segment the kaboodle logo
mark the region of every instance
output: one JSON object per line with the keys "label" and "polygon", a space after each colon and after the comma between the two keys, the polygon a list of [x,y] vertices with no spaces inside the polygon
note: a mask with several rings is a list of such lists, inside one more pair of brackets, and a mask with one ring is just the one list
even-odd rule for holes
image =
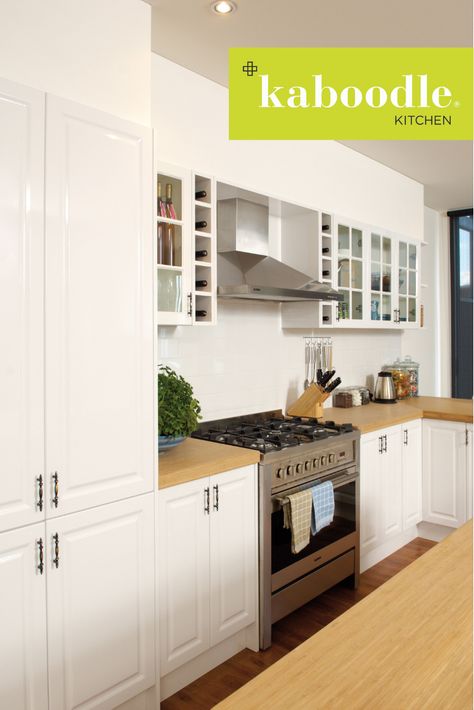
{"label": "kaboodle logo", "polygon": [[427,139],[472,139],[472,50],[467,48],[427,49],[361,48],[253,49],[230,49],[230,139],[237,139]]}

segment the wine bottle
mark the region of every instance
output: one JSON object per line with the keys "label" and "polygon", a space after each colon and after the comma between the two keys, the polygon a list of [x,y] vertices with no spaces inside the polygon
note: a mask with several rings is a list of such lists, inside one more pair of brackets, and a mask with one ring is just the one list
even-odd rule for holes
{"label": "wine bottle", "polygon": [[208,281],[206,280],[196,280],[195,284],[197,289],[207,287],[208,283]]}
{"label": "wine bottle", "polygon": [[163,264],[164,254],[164,225],[162,222],[158,222],[157,227],[157,264]]}
{"label": "wine bottle", "polygon": [[208,256],[208,251],[204,249],[203,250],[199,250],[195,252],[196,259],[201,258]]}
{"label": "wine bottle", "polygon": [[166,186],[166,216],[171,219],[176,219],[176,214],[172,199],[172,184],[168,183]]}
{"label": "wine bottle", "polygon": [[195,192],[195,200],[201,200],[207,197],[207,191],[205,190],[200,190]]}
{"label": "wine bottle", "polygon": [[330,248],[328,247],[323,247],[322,249],[322,253],[325,254],[329,253],[330,252]]}
{"label": "wine bottle", "polygon": [[324,315],[322,319],[324,323],[325,322],[329,322],[330,321],[330,317],[326,315]]}
{"label": "wine bottle", "polygon": [[325,277],[329,277],[330,275],[330,271],[328,270],[323,270],[322,272],[322,276]]}
{"label": "wine bottle", "polygon": [[174,225],[167,223],[163,223],[163,230],[164,233],[163,238],[163,263],[171,266],[175,265],[175,255],[174,232]]}
{"label": "wine bottle", "polygon": [[165,203],[164,202],[162,198],[162,186],[160,181],[158,181],[157,186],[157,213],[158,217],[165,217],[167,216]]}
{"label": "wine bottle", "polygon": [[205,229],[207,226],[207,221],[205,220],[195,221],[195,226],[196,230],[198,230]]}
{"label": "wine bottle", "polygon": [[330,225],[326,224],[323,224],[322,227],[322,231],[330,231]]}
{"label": "wine bottle", "polygon": [[196,310],[196,317],[202,317],[202,318],[207,316],[207,311],[205,310]]}

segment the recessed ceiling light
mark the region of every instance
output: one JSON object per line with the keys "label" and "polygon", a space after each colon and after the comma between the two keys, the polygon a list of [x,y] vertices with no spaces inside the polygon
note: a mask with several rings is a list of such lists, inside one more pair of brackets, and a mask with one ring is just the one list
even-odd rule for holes
{"label": "recessed ceiling light", "polygon": [[237,7],[235,3],[228,0],[220,0],[220,1],[212,3],[212,8],[215,13],[222,15],[226,15],[231,13],[237,9]]}

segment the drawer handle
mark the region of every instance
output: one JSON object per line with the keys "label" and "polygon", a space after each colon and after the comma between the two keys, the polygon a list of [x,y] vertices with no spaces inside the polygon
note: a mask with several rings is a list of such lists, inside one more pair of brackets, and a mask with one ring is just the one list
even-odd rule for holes
{"label": "drawer handle", "polygon": [[313,561],[316,562],[322,559],[322,556],[319,556],[315,558],[314,557]]}

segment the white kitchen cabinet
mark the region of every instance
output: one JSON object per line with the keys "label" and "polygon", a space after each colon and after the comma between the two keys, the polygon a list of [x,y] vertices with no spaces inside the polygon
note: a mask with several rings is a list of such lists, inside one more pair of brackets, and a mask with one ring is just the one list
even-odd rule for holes
{"label": "white kitchen cabinet", "polygon": [[44,283],[43,272],[44,246],[43,221],[44,139],[44,93],[0,79],[0,311],[1,333],[0,356],[0,531],[36,522],[45,517],[38,504],[39,478],[44,476],[44,414],[43,343],[44,321],[43,294]]}
{"label": "white kitchen cabinet", "polygon": [[410,241],[400,238],[397,242],[397,273],[396,294],[397,298],[396,315],[396,323],[401,327],[405,329],[419,327],[420,277],[420,243]]}
{"label": "white kitchen cabinet", "polygon": [[335,235],[337,239],[336,266],[335,270],[336,280],[335,286],[343,296],[343,301],[337,305],[337,322],[343,322],[347,326],[360,324],[367,320],[367,305],[365,295],[367,289],[366,282],[367,276],[365,267],[364,256],[367,250],[366,244],[367,233],[362,225],[340,218],[336,218]]}
{"label": "white kitchen cabinet", "polygon": [[256,480],[255,466],[248,466],[162,490],[159,495],[161,672],[164,676],[205,651],[253,623],[256,619],[257,557]]}
{"label": "white kitchen cabinet", "polygon": [[422,467],[421,420],[415,420],[404,424],[378,430],[362,435],[360,446],[360,548],[362,557],[385,544],[421,520],[421,489]]}
{"label": "white kitchen cabinet", "polygon": [[44,524],[40,523],[0,534],[0,587],[1,593],[0,616],[0,708],[7,710],[48,710],[48,703],[46,629],[46,596],[45,567],[40,571],[40,544],[45,544]]}
{"label": "white kitchen cabinet", "polygon": [[210,508],[209,477],[159,491],[159,548],[161,671],[163,676],[208,649],[210,642],[210,631],[209,516]]}
{"label": "white kitchen cabinet", "polygon": [[424,419],[423,424],[423,520],[429,522],[451,527],[458,527],[466,522],[468,514],[468,489],[472,484],[467,482],[472,480],[468,473],[468,444],[469,434],[465,423]]}
{"label": "white kitchen cabinet", "polygon": [[153,449],[153,280],[151,226],[151,136],[149,130],[87,107],[48,95],[46,131],[46,451],[48,516],[61,515],[152,490],[154,470]]}
{"label": "white kitchen cabinet", "polygon": [[149,494],[47,521],[46,525],[48,578],[47,584],[49,684],[50,710],[70,710],[81,707],[97,710],[109,710],[138,694],[154,684],[154,510],[153,495]]}
{"label": "white kitchen cabinet", "polygon": [[401,467],[403,479],[402,483],[403,499],[403,529],[407,529],[412,526],[421,522],[422,518],[422,420],[416,420],[402,424],[402,436]]}
{"label": "white kitchen cabinet", "polygon": [[471,519],[473,516],[473,428],[472,424],[466,425],[467,435],[467,519]]}

